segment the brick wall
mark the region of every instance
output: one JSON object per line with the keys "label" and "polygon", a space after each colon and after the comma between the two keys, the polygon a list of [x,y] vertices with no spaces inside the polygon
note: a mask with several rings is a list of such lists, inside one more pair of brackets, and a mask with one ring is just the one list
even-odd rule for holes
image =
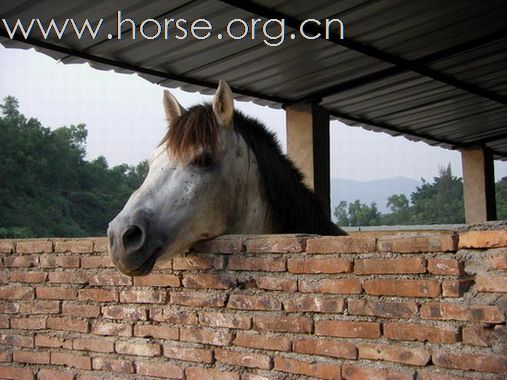
{"label": "brick wall", "polygon": [[507,304],[507,230],[494,231],[408,236],[350,237],[258,236],[227,236],[199,246],[195,252],[169,261],[149,276],[132,278],[120,274],[112,265],[107,253],[104,239],[63,240],[0,240],[0,379],[146,379],[153,378],[243,380],[280,379],[499,379],[507,376],[507,331],[505,325]]}

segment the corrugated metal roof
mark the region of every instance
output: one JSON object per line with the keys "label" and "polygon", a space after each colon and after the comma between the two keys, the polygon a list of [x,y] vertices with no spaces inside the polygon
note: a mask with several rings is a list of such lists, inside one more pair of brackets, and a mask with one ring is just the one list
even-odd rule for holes
{"label": "corrugated metal roof", "polygon": [[[210,93],[220,78],[227,80],[239,99],[276,107],[300,101],[319,101],[333,117],[346,123],[451,148],[484,145],[492,148],[497,157],[507,158],[507,5],[504,1],[465,0],[459,1],[375,1],[353,0],[272,1],[162,0],[148,2],[137,0],[111,1],[45,1],[30,0],[22,2],[0,2],[0,15],[11,27],[18,18],[26,25],[36,17],[46,26],[52,17],[60,26],[68,17],[80,24],[88,17],[92,25],[103,19],[98,38],[85,37],[81,39],[68,32],[59,40],[53,32],[47,40],[37,31],[26,40],[19,32],[11,40],[4,24],[0,24],[0,43],[8,47],[32,47],[66,63],[90,62],[93,67],[134,73],[163,86]],[[122,10],[123,17],[135,20],[137,25],[149,18],[158,20],[183,18],[189,22],[202,17],[213,24],[212,36],[206,40],[165,38],[132,40],[130,31],[125,28],[121,39],[117,38],[117,10]],[[256,39],[235,40],[227,37],[226,23],[238,17],[245,20],[283,18],[287,26],[283,43],[276,47],[266,46],[262,36],[262,21],[256,25]],[[302,21],[309,19],[339,18],[344,23],[345,39],[339,39],[337,22],[330,39],[305,40],[301,36],[291,39]],[[272,24],[271,35],[277,34],[276,25]],[[148,34],[156,31],[151,23]]]}

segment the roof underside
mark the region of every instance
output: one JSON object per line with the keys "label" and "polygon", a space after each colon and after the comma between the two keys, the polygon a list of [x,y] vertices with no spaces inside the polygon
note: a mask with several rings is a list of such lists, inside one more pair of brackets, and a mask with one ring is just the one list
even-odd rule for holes
{"label": "roof underside", "polygon": [[[18,18],[28,25],[31,19],[38,17],[45,26],[51,18],[62,24],[67,17],[80,23],[87,17],[94,26],[100,18],[104,20],[98,38],[76,38],[75,34],[67,32],[61,40],[53,34],[46,40],[39,31],[26,39],[19,33],[11,40],[4,25],[0,23],[0,43],[7,47],[26,48],[33,47],[65,63],[89,62],[95,68],[137,73],[150,81],[169,87],[180,87],[188,91],[210,92],[220,79],[227,80],[240,100],[252,100],[257,103],[277,107],[301,101],[318,101],[333,117],[346,123],[451,148],[486,146],[493,150],[497,158],[507,158],[507,5],[504,0],[420,1],[313,0],[309,1],[216,1],[161,0],[148,2],[139,0],[111,1],[46,1],[31,0],[20,2],[0,2],[0,16],[12,26]],[[144,19],[207,19],[213,24],[213,35],[205,40],[168,38],[147,39],[117,38],[117,10],[122,10],[123,17],[135,20],[138,26]],[[267,46],[262,35],[262,23],[257,24],[256,39],[217,38],[219,32],[225,35],[227,22],[236,19],[285,19],[287,27],[284,42],[278,47]],[[344,23],[345,39],[339,39],[339,24],[335,23],[329,39],[305,40],[299,36],[293,40],[289,36],[297,32],[303,19],[339,18]],[[307,23],[306,33],[323,31]],[[273,24],[268,32],[275,36],[280,28]],[[146,34],[153,34],[155,29],[145,28]],[[132,36],[126,26],[123,36]]]}

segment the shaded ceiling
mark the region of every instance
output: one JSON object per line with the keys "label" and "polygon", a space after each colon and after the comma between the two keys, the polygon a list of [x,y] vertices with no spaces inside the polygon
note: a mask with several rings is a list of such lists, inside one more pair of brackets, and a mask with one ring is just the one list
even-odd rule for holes
{"label": "shaded ceiling", "polygon": [[[36,17],[46,26],[52,17],[60,25],[68,18],[73,18],[79,26],[87,17],[93,27],[103,18],[100,32],[94,40],[88,35],[80,40],[69,29],[60,40],[53,32],[46,40],[35,26],[27,40],[19,31],[11,38],[4,22],[0,23],[0,43],[7,47],[36,49],[65,63],[89,62],[95,68],[137,73],[148,80],[165,86],[209,93],[222,78],[231,85],[239,100],[252,100],[260,104],[278,107],[301,101],[316,101],[328,110],[332,118],[343,122],[448,148],[488,146],[498,158],[507,158],[507,2],[502,0],[420,1],[395,0],[383,1],[337,0],[287,1],[196,1],[174,0],[143,1],[137,0],[111,1],[30,1],[0,2],[0,16],[11,28],[18,18],[27,26]],[[144,19],[153,18],[164,24],[164,19],[185,19],[189,23],[198,18],[206,19],[213,25],[212,36],[202,41],[189,37],[181,40],[174,38],[175,29],[169,30],[169,39],[131,39],[132,32],[125,23],[121,40],[117,36],[117,10],[122,10],[123,17],[135,20],[139,26]],[[263,18],[257,25],[256,39],[235,40],[227,37],[226,23],[237,18],[247,20]],[[266,19],[284,19],[287,27],[283,43],[276,47],[268,47],[262,34],[262,25]],[[307,41],[299,35],[299,26],[304,19],[340,18],[344,26],[344,39],[340,38],[339,23],[334,23],[328,39],[324,38],[324,27],[311,22],[304,25],[307,35],[320,32],[322,37]],[[273,22],[267,32],[272,36],[279,34],[280,27]],[[146,36],[157,33],[154,24],[147,23]],[[232,28],[238,36],[241,30]]]}

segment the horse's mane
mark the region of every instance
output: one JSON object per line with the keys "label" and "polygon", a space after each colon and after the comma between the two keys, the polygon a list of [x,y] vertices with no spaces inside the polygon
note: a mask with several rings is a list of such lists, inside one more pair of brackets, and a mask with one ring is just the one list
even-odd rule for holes
{"label": "horse's mane", "polygon": [[[303,177],[301,173],[287,157],[283,154],[277,139],[274,134],[268,131],[264,125],[254,118],[249,117],[238,111],[234,112],[234,130],[241,135],[256,156],[260,172],[261,186],[264,190],[264,195],[267,200],[275,233],[311,233],[325,235],[336,235],[345,234],[327,216],[320,198],[306,187],[302,181]],[[211,105],[205,104],[192,107],[171,125],[163,141],[175,157],[182,157],[196,147],[200,147],[211,152],[215,152],[218,144],[218,127]]]}

